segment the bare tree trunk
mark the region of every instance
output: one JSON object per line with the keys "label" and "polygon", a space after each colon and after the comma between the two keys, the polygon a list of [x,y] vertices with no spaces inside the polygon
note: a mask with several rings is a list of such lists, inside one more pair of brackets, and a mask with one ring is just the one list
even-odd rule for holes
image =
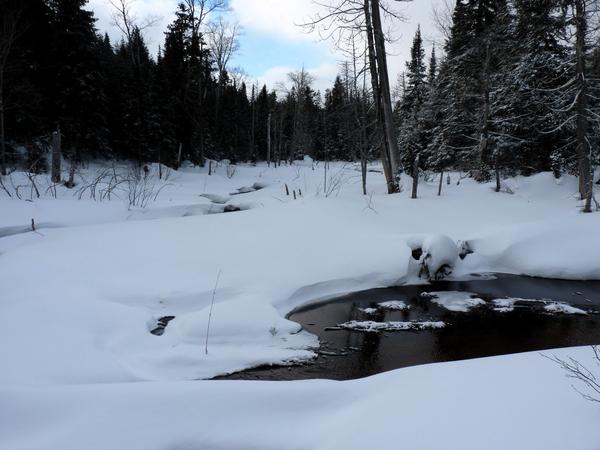
{"label": "bare tree trunk", "polygon": [[20,24],[21,10],[19,6],[14,9],[5,6],[0,17],[0,176],[7,175],[6,152],[5,119],[5,110],[6,108],[4,96],[4,77],[8,67],[8,60],[14,43],[21,33],[24,27]]}
{"label": "bare tree trunk", "polygon": [[591,206],[593,190],[591,172],[591,167],[589,155],[589,146],[587,141],[589,128],[588,111],[588,91],[586,75],[586,42],[587,24],[585,0],[575,0],[576,42],[576,74],[578,82],[577,109],[577,125],[576,130],[579,176],[579,184],[581,199],[585,201],[584,212],[588,213],[592,212]]}
{"label": "bare tree trunk", "polygon": [[496,185],[495,192],[499,193],[501,190],[501,181],[499,163],[499,159],[497,154],[495,157],[495,162],[494,167],[495,165],[495,171]]}
{"label": "bare tree trunk", "polygon": [[255,134],[256,112],[256,101],[255,88],[253,84],[252,89],[252,99],[251,122],[251,140],[250,157],[253,158],[255,151]]}
{"label": "bare tree trunk", "polygon": [[367,195],[367,161],[363,154],[362,156],[361,154],[361,173],[362,189],[363,195]]}
{"label": "bare tree trunk", "polygon": [[412,196],[411,194],[412,199],[417,199],[418,195],[418,184],[420,156],[421,155],[417,155],[415,158],[413,165],[412,175],[413,179],[412,186]]}
{"label": "bare tree trunk", "polygon": [[158,159],[159,175],[159,179],[162,180],[162,174],[163,176],[162,170],[161,153],[161,149],[159,145],[158,150]]}
{"label": "bare tree trunk", "polygon": [[367,122],[368,122],[365,102],[366,96],[366,74],[363,74],[362,99],[359,94],[358,83],[357,58],[354,38],[352,41],[352,56],[353,78],[352,88],[353,90],[353,108],[354,118],[359,129],[359,153],[361,168],[361,175],[362,191],[363,195],[367,196],[368,154],[368,147]]}
{"label": "bare tree trunk", "polygon": [[61,136],[60,129],[58,126],[57,131],[53,132],[52,137],[52,158],[51,177],[51,181],[56,184],[61,182]]}
{"label": "bare tree trunk", "polygon": [[270,167],[271,161],[271,120],[272,116],[270,112],[268,115],[267,124],[267,159],[268,167]]}
{"label": "bare tree trunk", "polygon": [[327,195],[327,168],[328,170],[327,163],[327,156],[325,156],[324,167],[324,194]]}
{"label": "bare tree trunk", "polygon": [[[483,71],[483,114],[480,138],[480,142],[478,158],[479,158],[478,177],[481,182],[483,179],[488,180],[487,176],[484,178],[484,173],[488,156],[489,146],[489,135],[490,113],[490,56],[491,58],[489,37],[486,42],[486,50]],[[498,162],[496,157],[496,167]]]}
{"label": "bare tree trunk", "polygon": [[6,153],[5,130],[4,106],[3,83],[3,78],[2,69],[0,69],[0,176],[6,175]]}
{"label": "bare tree trunk", "polygon": [[440,176],[438,190],[438,196],[441,196],[443,183],[444,172],[443,169],[440,172]]}
{"label": "bare tree trunk", "polygon": [[364,11],[366,27],[369,62],[372,89],[377,113],[377,120],[380,126],[382,142],[381,145],[381,156],[384,173],[386,180],[389,194],[398,192],[399,190],[395,177],[395,173],[390,158],[388,136],[387,138],[386,127],[383,113],[382,98],[380,88],[375,41],[373,30],[373,23],[371,15],[371,0],[364,0]]}
{"label": "bare tree trunk", "polygon": [[70,153],[71,155],[70,167],[69,172],[69,178],[66,184],[65,185],[67,188],[72,189],[75,185],[74,179],[76,167],[76,150],[72,149]]}
{"label": "bare tree trunk", "polygon": [[176,162],[176,170],[178,170],[179,169],[181,165],[182,151],[182,143],[180,142],[178,150],[178,154]]}
{"label": "bare tree trunk", "polygon": [[383,31],[380,12],[379,0],[371,0],[372,8],[372,22],[375,41],[376,55],[379,77],[382,115],[385,135],[388,147],[390,166],[394,178],[398,172],[398,166],[397,159],[399,155],[396,132],[395,129],[391,101],[391,91],[390,87],[387,63],[387,58],[385,46],[385,37]]}

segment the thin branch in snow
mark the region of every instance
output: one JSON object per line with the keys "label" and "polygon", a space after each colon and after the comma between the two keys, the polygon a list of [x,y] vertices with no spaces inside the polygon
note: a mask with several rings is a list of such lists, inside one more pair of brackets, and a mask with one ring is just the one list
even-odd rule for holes
{"label": "thin branch in snow", "polygon": [[212,295],[211,303],[208,320],[207,327],[205,343],[205,354],[208,355],[208,343],[210,327],[212,316],[214,306],[214,302],[218,285],[221,275],[221,269],[219,269]]}

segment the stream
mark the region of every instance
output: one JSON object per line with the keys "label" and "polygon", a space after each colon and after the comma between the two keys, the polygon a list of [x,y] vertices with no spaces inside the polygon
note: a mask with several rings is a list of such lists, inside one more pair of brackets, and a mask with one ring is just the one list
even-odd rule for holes
{"label": "stream", "polygon": [[[304,329],[318,336],[321,342],[318,357],[309,362],[295,365],[260,367],[217,378],[243,380],[356,379],[399,368],[431,363],[454,361],[563,347],[600,344],[600,281],[567,281],[498,274],[491,276],[475,276],[469,281],[441,281],[419,286],[404,286],[359,292],[293,310],[288,316],[290,320],[300,323]],[[442,324],[446,326],[417,331],[413,330],[368,332],[338,327],[353,321],[359,322],[428,323]],[[464,312],[451,310],[437,303],[429,296],[423,294],[428,292],[475,293],[479,303]],[[390,301],[405,305],[405,310],[383,309],[381,303]]]}

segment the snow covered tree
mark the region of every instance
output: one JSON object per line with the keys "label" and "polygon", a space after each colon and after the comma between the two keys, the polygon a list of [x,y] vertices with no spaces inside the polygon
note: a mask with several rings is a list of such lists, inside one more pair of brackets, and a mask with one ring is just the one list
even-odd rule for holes
{"label": "snow covered tree", "polygon": [[454,163],[460,169],[469,171],[479,180],[486,180],[489,176],[489,170],[497,165],[495,145],[494,123],[492,107],[493,94],[497,81],[495,76],[505,61],[507,45],[506,36],[510,36],[511,16],[505,0],[458,0],[455,8],[450,37],[445,45],[446,59],[441,66],[437,85],[439,90],[436,94],[442,113],[433,152],[452,151]]}

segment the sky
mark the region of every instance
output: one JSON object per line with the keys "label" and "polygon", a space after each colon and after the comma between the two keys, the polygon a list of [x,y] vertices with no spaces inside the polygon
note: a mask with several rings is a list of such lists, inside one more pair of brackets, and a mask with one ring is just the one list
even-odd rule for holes
{"label": "sky", "polygon": [[[331,42],[321,41],[317,33],[308,34],[298,25],[313,17],[318,9],[311,0],[230,0],[230,11],[224,14],[229,22],[237,22],[243,27],[243,34],[240,38],[240,49],[230,63],[230,67],[242,67],[251,80],[257,80],[260,85],[265,84],[271,90],[279,82],[285,82],[287,73],[305,67],[315,78],[314,88],[323,92],[332,85],[339,68],[339,64],[343,58],[340,52],[335,50]],[[433,24],[432,15],[433,8],[444,0],[415,0],[397,5],[396,10],[401,11],[406,21],[394,21],[392,30],[396,41],[388,46],[390,77],[393,85],[398,76],[405,68],[405,61],[409,58],[413,35],[420,24],[428,54],[434,41],[439,41],[439,34]],[[145,30],[145,36],[151,49],[155,53],[164,40],[164,32],[174,16],[177,0],[134,0],[132,8],[139,19],[151,16],[159,19],[154,26]],[[120,31],[113,25],[112,8],[108,0],[89,0],[89,6],[95,13],[98,29],[109,34],[114,41],[120,39]]]}

